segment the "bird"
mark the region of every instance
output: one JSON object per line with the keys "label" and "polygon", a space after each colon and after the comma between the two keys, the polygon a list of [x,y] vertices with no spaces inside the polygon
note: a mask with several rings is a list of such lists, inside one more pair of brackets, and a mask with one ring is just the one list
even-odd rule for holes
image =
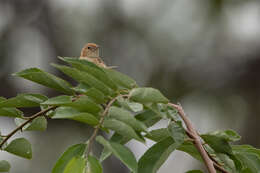
{"label": "bird", "polygon": [[80,59],[84,59],[94,63],[95,64],[99,66],[104,68],[108,68],[101,58],[100,59],[99,52],[100,46],[96,45],[98,44],[92,43],[88,43],[82,48],[81,52]]}

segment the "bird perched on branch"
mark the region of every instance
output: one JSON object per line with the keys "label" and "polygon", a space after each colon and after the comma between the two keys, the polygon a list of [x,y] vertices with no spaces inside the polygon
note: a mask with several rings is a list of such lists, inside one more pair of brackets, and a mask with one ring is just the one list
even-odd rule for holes
{"label": "bird perched on branch", "polygon": [[85,59],[96,64],[97,65],[101,67],[107,68],[107,67],[100,57],[99,54],[99,48],[100,48],[97,44],[93,43],[88,43],[82,48],[81,52],[80,59]]}

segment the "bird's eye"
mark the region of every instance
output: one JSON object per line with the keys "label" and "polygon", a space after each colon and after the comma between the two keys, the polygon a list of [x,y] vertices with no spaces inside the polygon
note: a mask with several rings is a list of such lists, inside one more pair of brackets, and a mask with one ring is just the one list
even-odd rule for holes
{"label": "bird's eye", "polygon": [[90,49],[92,48],[88,47],[86,48]]}

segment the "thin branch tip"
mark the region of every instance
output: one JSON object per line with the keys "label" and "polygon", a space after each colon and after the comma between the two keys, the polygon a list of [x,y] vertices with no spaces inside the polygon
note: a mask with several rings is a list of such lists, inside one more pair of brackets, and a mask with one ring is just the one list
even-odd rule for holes
{"label": "thin branch tip", "polygon": [[191,138],[193,139],[193,142],[195,146],[199,152],[206,166],[209,173],[216,173],[216,169],[224,173],[229,173],[224,169],[210,156],[203,146],[203,144],[199,135],[195,129],[194,128],[191,122],[187,117],[180,103],[176,104],[170,103],[168,103],[168,105],[173,107],[173,108],[177,109],[178,113],[184,122],[187,128],[186,130],[186,134]]}
{"label": "thin branch tip", "polygon": [[119,96],[122,96],[120,95],[117,96],[110,100],[108,104],[106,105],[105,109],[102,114],[98,125],[96,126],[94,131],[89,140],[88,139],[88,144],[85,156],[86,156],[86,159],[88,159],[88,157],[91,151],[92,147],[92,146],[97,135],[99,130],[100,129],[104,122],[105,117],[107,114],[109,110],[109,109]]}
{"label": "thin branch tip", "polygon": [[47,112],[56,108],[56,106],[51,106],[53,107],[48,107],[48,108],[36,113],[36,114],[33,115],[27,118],[29,119],[23,123],[15,129],[8,134],[0,144],[0,148],[1,150],[3,146],[8,140],[9,139],[17,132],[20,131],[22,132],[23,131],[22,128],[26,125],[32,121],[36,118],[40,116],[44,116]]}

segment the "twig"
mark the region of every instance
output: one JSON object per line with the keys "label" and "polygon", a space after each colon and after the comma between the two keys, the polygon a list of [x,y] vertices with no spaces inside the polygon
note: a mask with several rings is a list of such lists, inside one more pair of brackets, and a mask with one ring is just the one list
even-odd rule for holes
{"label": "twig", "polygon": [[0,135],[0,137],[7,137],[7,135]]}
{"label": "twig", "polygon": [[28,120],[23,123],[7,135],[6,136],[2,142],[0,144],[0,149],[2,149],[2,147],[8,140],[10,138],[14,135],[17,131],[22,130],[23,127],[32,121],[36,118],[43,115],[49,111],[56,108],[56,106],[52,106],[37,113],[28,118]]}
{"label": "twig", "polygon": [[214,162],[214,167],[218,170],[224,173],[230,173],[223,168],[223,167],[218,164],[219,163]]}
{"label": "twig", "polygon": [[214,163],[210,158],[208,154],[205,150],[201,142],[200,137],[197,133],[189,119],[187,118],[183,109],[180,105],[177,105],[175,104],[170,103],[168,104],[178,110],[179,115],[180,115],[184,122],[187,128],[187,133],[190,137],[194,139],[194,143],[196,148],[197,148],[201,155],[209,173],[216,173],[216,169],[214,167]]}
{"label": "twig", "polygon": [[[102,125],[104,121],[104,119],[107,114],[109,110],[109,109],[116,100],[118,97],[118,96],[116,97],[115,97],[111,100],[109,102],[105,108],[104,112],[102,114],[99,122],[97,126],[96,126],[94,131],[92,135],[89,140],[88,147],[86,153],[86,159],[88,159],[88,157],[91,151],[91,148],[96,137],[100,128]],[[122,95],[118,95],[120,96]]]}
{"label": "twig", "polygon": [[[218,170],[224,173],[229,173],[229,172],[225,170],[219,162],[213,157],[211,157],[213,156],[209,154],[205,148],[205,144],[206,145],[208,144],[204,142],[202,142],[202,144],[204,148],[204,149],[207,153],[209,157],[214,163],[214,167]],[[200,135],[196,130],[197,135],[200,136]]]}
{"label": "twig", "polygon": [[[223,168],[221,166],[208,152],[204,149],[207,153],[209,157],[213,162],[215,168],[220,171],[224,173],[230,173]],[[194,144],[195,142],[195,140],[193,138],[191,134],[191,131],[190,133],[187,129],[186,132],[186,134],[190,137],[189,140],[193,142]],[[205,145],[203,143],[200,144]],[[190,139],[191,138],[193,139]]]}
{"label": "twig", "polygon": [[209,156],[212,161],[213,159],[214,165],[214,167],[220,171],[224,173],[230,173],[224,169],[218,162],[216,159],[214,159],[208,152],[208,156]]}

